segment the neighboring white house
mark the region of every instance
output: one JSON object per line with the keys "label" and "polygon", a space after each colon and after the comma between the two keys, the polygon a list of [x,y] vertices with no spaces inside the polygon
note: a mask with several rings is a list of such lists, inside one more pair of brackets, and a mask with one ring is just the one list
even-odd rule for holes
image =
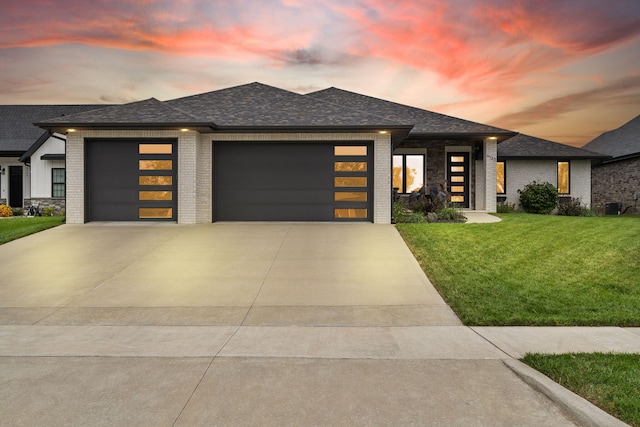
{"label": "neighboring white house", "polygon": [[597,153],[574,147],[526,135],[520,134],[505,141],[498,145],[498,156],[496,193],[501,201],[519,206],[519,190],[534,181],[541,183],[548,182],[552,184],[557,188],[560,197],[579,199],[583,205],[591,206],[591,161],[605,157]]}
{"label": "neighboring white house", "polygon": [[106,105],[0,105],[0,204],[6,204],[14,208],[28,208],[33,201],[41,203],[41,207],[53,207],[57,211],[64,209],[66,184],[58,181],[65,179],[65,148],[64,135],[46,132],[32,124],[38,121],[100,108]]}

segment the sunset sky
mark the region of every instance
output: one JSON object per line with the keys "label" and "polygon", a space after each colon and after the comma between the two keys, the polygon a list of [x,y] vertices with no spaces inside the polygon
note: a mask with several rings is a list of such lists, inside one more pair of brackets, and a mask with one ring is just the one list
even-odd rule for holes
{"label": "sunset sky", "polygon": [[602,132],[616,128],[640,114],[640,0],[228,0],[0,0],[0,104],[124,103],[153,97],[164,100],[257,81],[303,94],[332,86],[581,147]]}

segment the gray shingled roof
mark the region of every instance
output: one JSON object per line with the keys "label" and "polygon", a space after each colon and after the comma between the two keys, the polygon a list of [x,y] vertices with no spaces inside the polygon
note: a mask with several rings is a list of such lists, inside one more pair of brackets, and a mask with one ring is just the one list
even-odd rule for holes
{"label": "gray shingled roof", "polygon": [[253,83],[168,101],[167,104],[215,123],[218,128],[233,127],[312,127],[393,126],[404,124],[387,118],[329,103],[292,92],[259,83]]}
{"label": "gray shingled roof", "polygon": [[401,123],[415,125],[408,136],[413,137],[431,137],[441,135],[445,136],[455,134],[468,134],[494,136],[507,136],[516,134],[514,132],[441,114],[356,93],[332,87],[330,88],[307,94],[306,96],[359,111],[375,112],[375,114]]}
{"label": "gray shingled roof", "polygon": [[0,152],[24,152],[43,134],[43,130],[32,123],[64,115],[70,115],[85,111],[92,110],[104,107],[106,105],[92,105],[0,105]]}
{"label": "gray shingled roof", "polygon": [[547,158],[560,159],[589,159],[604,158],[609,157],[604,155],[583,149],[551,141],[523,134],[519,134],[498,144],[497,151],[499,160],[514,159],[532,159],[536,158],[543,159]]}
{"label": "gray shingled roof", "polygon": [[116,105],[92,111],[82,112],[74,115],[45,120],[38,123],[40,125],[49,126],[104,125],[160,125],[183,124],[193,123],[198,124],[203,123],[200,119],[183,111],[180,111],[154,98],[120,105]]}
{"label": "gray shingled roof", "polygon": [[189,126],[207,126],[219,129],[230,128],[345,127],[371,127],[398,128],[407,130],[411,127],[378,116],[327,103],[284,90],[258,83],[244,85],[162,102],[154,98],[61,118],[42,121],[39,125],[49,128],[115,126],[160,126],[165,127],[174,125]]}
{"label": "gray shingled roof", "polygon": [[585,149],[609,155],[615,158],[620,157],[640,154],[640,115],[616,129],[604,133],[582,147]]}

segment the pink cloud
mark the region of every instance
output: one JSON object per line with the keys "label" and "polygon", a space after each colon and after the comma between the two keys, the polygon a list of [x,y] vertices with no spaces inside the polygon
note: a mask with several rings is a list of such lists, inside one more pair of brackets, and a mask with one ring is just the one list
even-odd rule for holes
{"label": "pink cloud", "polygon": [[366,8],[361,6],[336,6],[363,34],[360,42],[350,47],[349,54],[365,56],[376,56],[437,73],[444,81],[454,83],[470,94],[485,96],[497,91],[507,94],[516,92],[524,79],[532,74],[554,70],[639,37],[640,33],[640,4],[624,0],[617,4],[589,1],[506,1],[481,2],[432,0],[417,2],[409,0],[390,2],[383,0],[368,1]]}

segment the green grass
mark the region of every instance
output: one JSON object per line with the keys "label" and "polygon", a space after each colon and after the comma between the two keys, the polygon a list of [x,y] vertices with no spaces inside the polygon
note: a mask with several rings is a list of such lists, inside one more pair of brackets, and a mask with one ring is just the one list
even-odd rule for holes
{"label": "green grass", "polygon": [[35,217],[34,218],[20,217],[6,218],[0,219],[0,245],[40,231],[57,226],[62,224],[62,217],[57,217]]}
{"label": "green grass", "polygon": [[503,222],[490,224],[398,224],[397,228],[434,285],[466,325],[581,325],[640,326],[640,217],[565,217],[514,213],[499,215]]}
{"label": "green grass", "polygon": [[640,355],[634,354],[604,354],[600,353],[584,354],[575,354],[551,355],[530,354],[521,359],[527,364],[546,375],[558,383],[583,397],[615,417],[633,426],[640,427]]}

